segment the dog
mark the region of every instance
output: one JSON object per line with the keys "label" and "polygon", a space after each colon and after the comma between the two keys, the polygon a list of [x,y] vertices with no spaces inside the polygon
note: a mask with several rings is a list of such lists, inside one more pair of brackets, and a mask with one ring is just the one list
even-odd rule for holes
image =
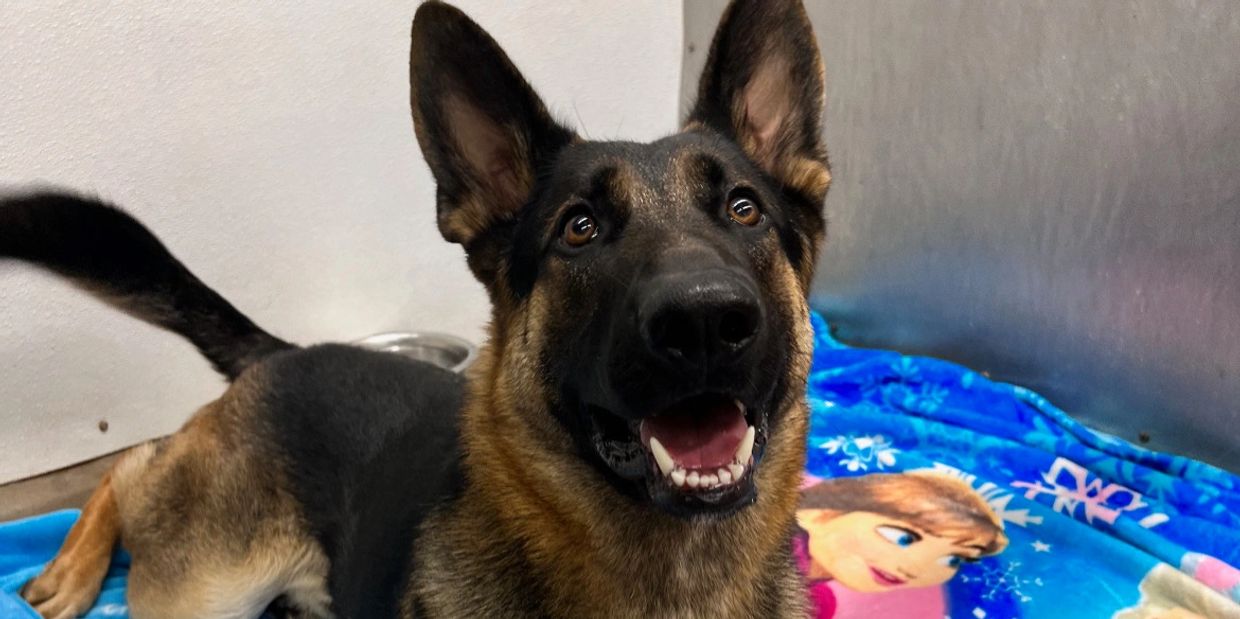
{"label": "dog", "polygon": [[496,42],[464,13],[442,2],[422,3],[413,20],[410,69],[412,124],[437,185],[437,224],[446,240],[460,244],[493,305],[488,341],[466,380],[432,365],[341,344],[295,347],[258,327],[190,272],[143,226],[114,206],[59,190],[34,191],[0,200],[0,255],[41,265],[122,311],[187,338],[230,382],[222,396],[198,410],[176,434],[135,447],[121,457],[95,490],[57,556],[21,593],[44,618],[74,617],[90,607],[118,543],[132,555],[127,597],[134,618],[253,617],[270,608],[301,617],[804,617],[806,593],[789,551],[807,432],[805,390],[812,348],[807,295],[825,230],[823,204],[831,176],[821,134],[825,74],[809,20],[798,0],[735,0],[721,20],[691,113],[680,132],[651,143],[586,141],[555,119]]}

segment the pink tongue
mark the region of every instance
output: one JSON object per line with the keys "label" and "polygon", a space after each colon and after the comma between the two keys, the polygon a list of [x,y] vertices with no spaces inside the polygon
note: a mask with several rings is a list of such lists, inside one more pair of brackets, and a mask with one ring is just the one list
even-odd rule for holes
{"label": "pink tongue", "polygon": [[731,463],[748,427],[742,411],[735,402],[712,398],[707,401],[695,400],[652,418],[644,420],[641,425],[641,437],[643,444],[648,445],[651,437],[657,438],[678,466],[688,469],[715,469]]}

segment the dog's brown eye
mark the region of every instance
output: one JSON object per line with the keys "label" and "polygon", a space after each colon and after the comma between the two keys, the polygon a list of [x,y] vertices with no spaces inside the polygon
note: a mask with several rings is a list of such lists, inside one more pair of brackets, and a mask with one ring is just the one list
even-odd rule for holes
{"label": "dog's brown eye", "polygon": [[739,197],[733,199],[729,205],[728,210],[728,214],[732,220],[740,224],[748,226],[753,226],[759,223],[762,218],[762,213],[756,202],[746,197]]}
{"label": "dog's brown eye", "polygon": [[579,213],[569,217],[566,221],[562,236],[565,243],[572,247],[582,247],[598,236],[598,227],[593,217],[585,213]]}

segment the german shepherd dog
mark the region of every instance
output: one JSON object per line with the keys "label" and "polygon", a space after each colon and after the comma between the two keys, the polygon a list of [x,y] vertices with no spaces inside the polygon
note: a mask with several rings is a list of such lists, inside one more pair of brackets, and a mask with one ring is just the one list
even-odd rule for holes
{"label": "german shepherd dog", "polygon": [[22,593],[44,617],[72,617],[86,610],[96,596],[116,543],[132,554],[127,598],[135,618],[253,617],[274,606],[301,617],[799,617],[805,614],[804,590],[789,551],[808,421],[803,397],[812,350],[806,294],[825,229],[822,208],[830,177],[820,134],[824,71],[808,18],[797,0],[736,0],[721,21],[692,111],[680,132],[648,144],[585,141],[555,119],[493,39],[458,9],[435,1],[420,5],[412,24],[411,103],[417,139],[437,183],[437,223],[445,239],[464,246],[471,271],[487,288],[493,307],[488,343],[466,381],[431,365],[344,345],[293,346],[262,330],[187,270],[140,224],[116,208],[54,189],[30,192],[0,201],[0,254],[46,267],[121,310],[185,337],[231,382],[223,396],[198,410],[177,434],[130,449],[103,479],[55,559]]}

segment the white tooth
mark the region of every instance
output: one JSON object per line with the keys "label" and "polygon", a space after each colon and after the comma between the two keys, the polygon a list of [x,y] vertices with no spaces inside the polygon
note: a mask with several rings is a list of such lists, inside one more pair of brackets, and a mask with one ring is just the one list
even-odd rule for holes
{"label": "white tooth", "polygon": [[728,465],[728,468],[731,474],[732,479],[739,481],[742,477],[745,471],[745,466],[740,464],[733,463]]}
{"label": "white tooth", "polygon": [[733,478],[729,470],[725,468],[718,468],[717,475],[721,483],[726,485],[731,483]]}
{"label": "white tooth", "polygon": [[687,474],[686,481],[687,485],[691,488],[698,488],[700,483],[700,477],[698,471],[694,471]]}
{"label": "white tooth", "polygon": [[706,485],[709,487],[714,487],[718,485],[719,481],[717,476],[713,474],[702,477],[705,483],[702,485]]}
{"label": "white tooth", "polygon": [[686,473],[684,469],[678,468],[673,470],[671,474],[671,478],[674,484],[678,487],[680,487],[684,485],[686,481]]}
{"label": "white tooth", "polygon": [[674,468],[674,463],[670,455],[657,439],[658,438],[650,437],[650,448],[653,454],[657,464],[663,474],[666,475],[670,474]]}
{"label": "white tooth", "polygon": [[746,412],[746,408],[744,404],[740,401],[738,400],[734,400],[735,404],[741,413],[742,415]]}
{"label": "white tooth", "polygon": [[753,426],[749,426],[736,452],[736,462],[742,465],[747,465],[751,457],[755,438],[755,430]]}

